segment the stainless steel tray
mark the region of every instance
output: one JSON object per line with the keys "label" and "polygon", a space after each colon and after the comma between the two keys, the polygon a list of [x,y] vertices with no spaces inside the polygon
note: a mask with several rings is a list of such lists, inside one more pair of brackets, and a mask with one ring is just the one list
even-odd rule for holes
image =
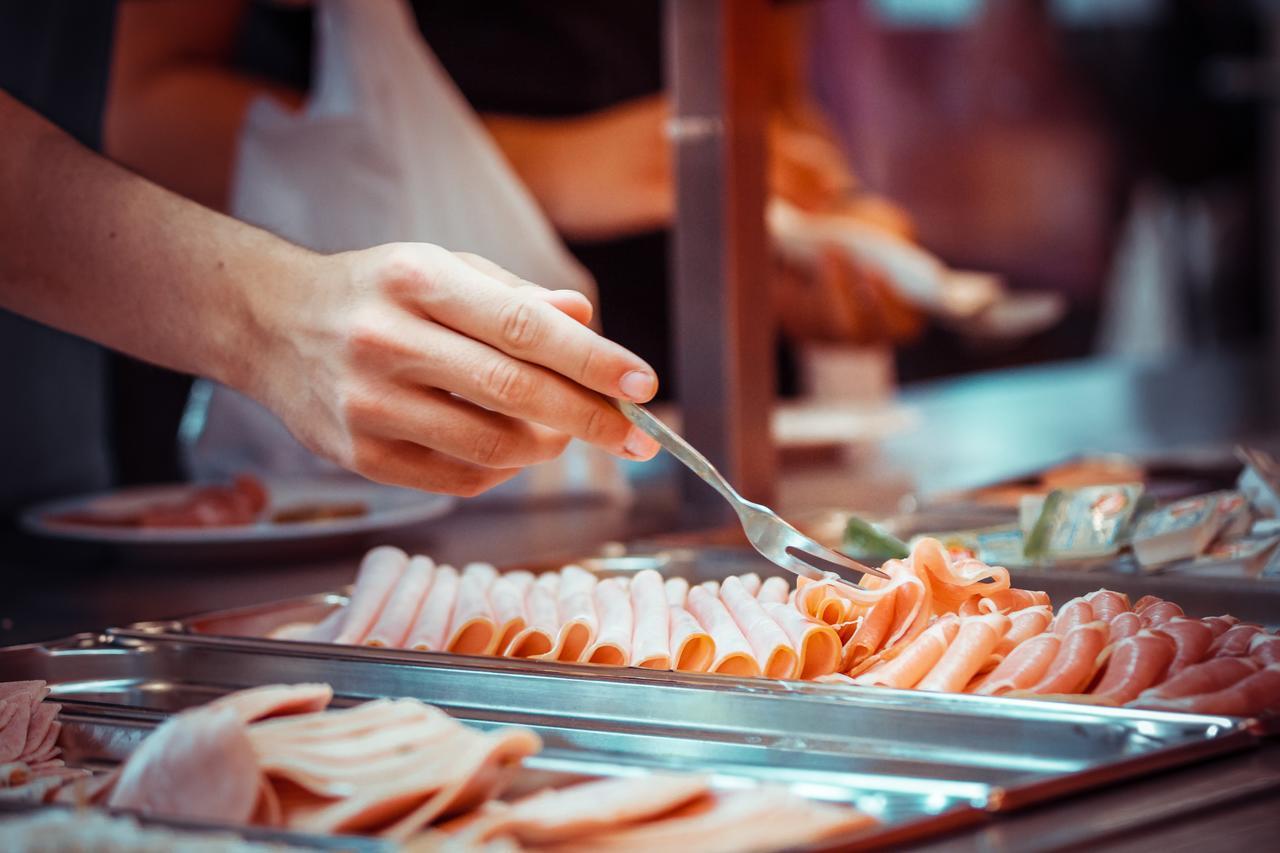
{"label": "stainless steel tray", "polygon": [[[793,774],[793,778],[768,781],[781,781],[797,793],[810,798],[854,805],[882,821],[878,827],[826,841],[809,849],[860,849],[917,840],[929,835],[974,825],[988,818],[971,800],[980,797],[979,790],[950,792],[905,788],[885,791],[867,788],[840,774],[815,772]],[[126,677],[109,685],[98,679],[83,683],[70,681],[53,684],[56,697],[63,703],[61,745],[69,765],[101,770],[123,761],[166,715],[166,710],[118,705],[101,700],[111,695],[112,688],[150,690],[154,695],[162,683],[158,680],[142,683]],[[581,749],[549,749],[527,760],[504,796],[512,799],[549,787],[561,787],[581,781],[646,772],[643,766]],[[80,639],[74,649],[51,650],[60,658],[59,669],[76,656],[108,652],[112,660],[121,661],[131,653],[117,654],[93,640]],[[737,772],[732,768],[707,768],[712,774],[712,786],[722,789],[742,788],[764,780]],[[198,691],[205,699],[228,690],[203,684]],[[292,836],[302,846],[314,846],[315,836]],[[338,698],[336,705],[350,704],[354,698]],[[372,850],[379,841],[361,838]],[[6,651],[0,653],[0,665],[6,665]],[[292,834],[284,833],[277,840],[287,842]],[[177,695],[191,696],[187,690],[178,690]]]}
{"label": "stainless steel tray", "polygon": [[200,703],[231,689],[272,682],[326,681],[343,697],[414,696],[478,725],[517,724],[537,730],[547,744],[546,761],[593,762],[702,771],[801,786],[805,791],[842,790],[886,797],[902,795],[933,805],[934,816],[962,803],[997,812],[1255,744],[1243,720],[969,696],[707,676],[683,676],[677,681],[666,673],[355,648],[336,653],[331,645],[116,634],[0,650],[0,679],[41,678],[51,683],[55,697],[107,711],[116,708],[170,711]]}

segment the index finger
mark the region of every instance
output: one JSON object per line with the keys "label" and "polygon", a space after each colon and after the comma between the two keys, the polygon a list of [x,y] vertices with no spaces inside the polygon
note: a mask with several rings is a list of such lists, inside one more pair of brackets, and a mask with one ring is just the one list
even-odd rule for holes
{"label": "index finger", "polygon": [[451,255],[431,286],[417,289],[416,302],[432,319],[523,361],[541,365],[599,393],[643,403],[655,395],[658,381],[653,369],[635,354],[599,335],[523,287],[512,288]]}

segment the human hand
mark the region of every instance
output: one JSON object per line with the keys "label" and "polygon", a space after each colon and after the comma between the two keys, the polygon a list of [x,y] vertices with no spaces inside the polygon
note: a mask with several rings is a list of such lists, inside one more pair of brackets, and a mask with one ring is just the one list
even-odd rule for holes
{"label": "human hand", "polygon": [[556,457],[573,436],[628,459],[649,459],[658,448],[600,395],[646,402],[657,390],[657,377],[641,359],[588,329],[592,305],[577,292],[547,290],[520,280],[491,262],[426,244],[395,244],[316,259],[315,279],[260,290],[255,319],[265,341],[246,389],[280,416],[296,437],[311,450],[375,481],[467,496],[478,494],[516,475],[524,467]]}

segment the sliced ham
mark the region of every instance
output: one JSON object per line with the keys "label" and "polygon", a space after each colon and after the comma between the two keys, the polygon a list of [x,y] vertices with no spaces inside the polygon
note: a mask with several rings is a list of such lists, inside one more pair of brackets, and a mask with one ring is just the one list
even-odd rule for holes
{"label": "sliced ham", "polygon": [[979,615],[983,613],[1001,612],[1011,616],[1013,612],[1040,606],[1050,606],[1049,596],[1046,592],[1011,588],[1007,588],[989,594],[977,593],[965,601],[960,610],[960,615]]}
{"label": "sliced ham", "polygon": [[738,577],[730,576],[721,586],[721,600],[746,639],[763,675],[769,678],[787,679],[794,677],[799,660],[797,652],[783,628],[767,613],[747,587]]}
{"label": "sliced ham", "polygon": [[781,602],[764,602],[762,605],[765,611],[784,631],[798,654],[795,677],[803,679],[811,679],[834,672],[841,662],[842,650],[839,638],[834,629],[822,622],[805,617],[793,607]]}
{"label": "sliced ham", "polygon": [[1010,618],[997,612],[962,619],[958,632],[942,657],[917,685],[916,689],[930,691],[961,692],[991,655],[1000,639],[1010,627]]}
{"label": "sliced ham", "polygon": [[504,573],[496,579],[489,589],[489,597],[497,629],[498,639],[493,649],[493,654],[505,654],[515,637],[527,627],[525,608],[526,597],[530,588],[534,582],[534,576],[530,572],[518,570]]}
{"label": "sliced ham", "polygon": [[1248,655],[1263,664],[1280,663],[1280,636],[1264,633],[1258,633],[1251,638],[1248,650]]}
{"label": "sliced ham", "polygon": [[633,613],[633,634],[631,644],[631,665],[642,668],[668,670],[673,668],[672,662],[669,607],[661,575],[652,569],[646,569],[635,574],[630,585],[630,596]]}
{"label": "sliced ham", "polygon": [[500,634],[488,596],[489,589],[498,574],[492,565],[481,563],[467,564],[459,577],[456,600],[450,620],[445,647],[448,652],[470,655],[491,655],[496,649]]}
{"label": "sliced ham", "polygon": [[841,665],[841,670],[849,670],[879,650],[893,631],[897,612],[897,599],[899,591],[895,589],[872,606],[864,616],[843,650]]}
{"label": "sliced ham", "polygon": [[687,603],[688,609],[705,631],[713,640],[715,656],[710,668],[711,672],[740,676],[759,676],[762,672],[748,641],[721,600],[707,592],[701,585],[689,589]]}
{"label": "sliced ham", "polygon": [[525,591],[524,612],[525,627],[513,638],[503,652],[506,656],[520,658],[542,658],[552,652],[559,634],[558,597],[559,575],[553,572],[549,572],[537,578]]}
{"label": "sliced ham", "polygon": [[28,730],[34,703],[30,696],[25,694],[15,694],[1,700],[0,715],[7,716],[9,721],[0,729],[0,764],[20,760],[25,750]]}
{"label": "sliced ham", "polygon": [[1203,617],[1201,620],[1213,633],[1215,638],[1220,636],[1236,623],[1232,617],[1224,616]]}
{"label": "sliced ham", "polygon": [[782,604],[787,603],[790,595],[790,586],[786,579],[775,575],[764,580],[756,597],[762,604],[771,602]]}
{"label": "sliced ham", "polygon": [[1052,624],[1052,630],[1060,635],[1065,636],[1077,626],[1095,621],[1095,614],[1092,606],[1084,597],[1078,597],[1068,602],[1059,609],[1057,616]]}
{"label": "sliced ham", "polygon": [[1265,710],[1280,708],[1280,664],[1270,664],[1224,688],[1209,693],[1166,699],[1154,698],[1141,700],[1142,707],[1160,710],[1177,711],[1192,713],[1243,716],[1255,715]]}
{"label": "sliced ham", "polygon": [[435,570],[431,588],[409,633],[407,644],[409,648],[427,651],[443,651],[449,638],[448,632],[459,593],[459,576],[456,569],[448,565],[438,565]]}
{"label": "sliced ham", "polygon": [[1010,691],[1029,689],[1044,677],[1059,651],[1063,637],[1051,632],[1045,632],[1024,641],[1011,651],[995,669],[975,687],[974,692],[980,695],[999,695]]}
{"label": "sliced ham", "polygon": [[1208,651],[1209,656],[1243,656],[1248,654],[1249,646],[1254,636],[1260,633],[1262,629],[1257,625],[1241,623],[1232,625],[1226,632],[1216,638]]}
{"label": "sliced ham", "polygon": [[570,565],[561,569],[557,601],[559,630],[555,645],[543,658],[574,662],[582,660],[584,654],[594,641],[599,628],[594,599],[594,588],[597,582],[596,576],[577,566]]}
{"label": "sliced ham", "polygon": [[699,798],[661,820],[641,822],[594,834],[550,848],[563,853],[575,851],[604,851],[608,853],[695,850],[701,853],[736,853],[740,851],[792,849],[820,843],[825,840],[867,829],[877,823],[873,818],[854,809],[805,799],[782,788],[763,787],[720,793]]}
{"label": "sliced ham", "polygon": [[1156,627],[1174,618],[1183,616],[1184,612],[1180,606],[1173,602],[1167,601],[1159,601],[1144,609],[1140,614],[1145,627]]}
{"label": "sliced ham", "polygon": [[1110,639],[1115,642],[1138,633],[1143,627],[1142,619],[1138,614],[1131,611],[1119,614],[1110,620]]}
{"label": "sliced ham", "polygon": [[685,607],[689,588],[690,585],[686,579],[679,577],[668,578],[664,582],[664,591],[669,605],[681,607]]}
{"label": "sliced ham", "polygon": [[762,580],[758,573],[752,572],[738,576],[738,580],[748,593],[753,597],[757,596],[762,586]]}
{"label": "sliced ham", "polygon": [[1164,600],[1154,595],[1144,595],[1133,604],[1132,610],[1140,615],[1146,610],[1152,606],[1160,603]]}
{"label": "sliced ham", "polygon": [[1120,704],[1124,704],[1134,699],[1144,690],[1159,682],[1163,678],[1175,656],[1177,648],[1174,640],[1167,635],[1150,630],[1144,630],[1119,642],[1113,650],[1100,683],[1090,692],[1093,696]]}
{"label": "sliced ham", "polygon": [[484,842],[500,837],[510,838],[521,844],[539,845],[562,842],[663,816],[710,791],[709,781],[705,776],[652,774],[587,782],[559,789],[548,789],[518,800],[508,808],[496,810],[488,817],[482,816],[454,835],[455,843],[462,845]]}
{"label": "sliced ham", "polygon": [[1081,692],[1092,679],[1096,671],[1098,659],[1110,639],[1107,623],[1097,620],[1074,627],[1064,636],[1058,651],[1044,676],[1028,689],[1034,694],[1068,694]]}
{"label": "sliced ham", "polygon": [[1198,620],[1181,617],[1174,617],[1159,624],[1156,630],[1168,636],[1175,642],[1176,650],[1174,660],[1170,663],[1166,677],[1175,675],[1186,667],[1200,662],[1205,659],[1214,640],[1214,636],[1210,628]]}
{"label": "sliced ham", "polygon": [[621,578],[608,578],[596,584],[593,591],[594,601],[600,627],[594,641],[585,651],[582,658],[585,662],[613,666],[628,666],[631,660],[631,646],[634,629],[634,618],[629,589]]}
{"label": "sliced ham", "polygon": [[435,563],[424,556],[414,556],[409,561],[393,592],[373,626],[365,636],[364,643],[369,646],[399,648],[404,647],[409,639],[409,634],[428,595],[435,572]]}
{"label": "sliced ham", "polygon": [[1142,692],[1132,704],[1141,705],[1147,701],[1173,699],[1215,692],[1230,686],[1261,668],[1261,664],[1249,658],[1224,657],[1210,659],[1190,666],[1162,682]]}
{"label": "sliced ham", "polygon": [[1120,614],[1131,612],[1128,596],[1122,593],[1105,589],[1100,589],[1085,595],[1085,600],[1089,602],[1097,618],[1109,623]]}
{"label": "sliced ham", "polygon": [[223,707],[185,712],[167,720],[142,742],[125,763],[107,802],[108,807],[133,810],[156,816],[238,824],[244,824],[254,812],[261,785],[262,772],[244,724],[233,707]]}
{"label": "sliced ham", "polygon": [[931,625],[919,636],[906,645],[903,651],[891,660],[878,664],[853,679],[856,684],[875,685],[904,689],[914,687],[940,661],[955,638],[960,627],[958,619],[953,615],[948,614],[941,617]]}
{"label": "sliced ham", "polygon": [[995,651],[1002,659],[1006,657],[1017,647],[1029,639],[1045,632],[1053,618],[1052,609],[1047,605],[1037,604],[1009,613],[1010,623],[1009,629],[997,644]]}
{"label": "sliced ham", "polygon": [[246,724],[271,717],[317,712],[326,708],[332,699],[333,691],[327,683],[300,683],[291,685],[269,685],[239,691],[219,698],[208,704],[206,708],[217,709],[226,708],[232,710],[242,722]]}
{"label": "sliced ham", "polygon": [[371,550],[362,561],[347,609],[347,613],[341,629],[333,641],[340,644],[355,645],[361,644],[369,631],[375,624],[408,564],[409,556],[399,549],[389,546],[381,546]]}
{"label": "sliced ham", "polygon": [[670,641],[672,668],[677,671],[688,672],[708,672],[716,659],[716,647],[712,636],[706,632],[696,618],[683,607],[673,605],[669,607]]}
{"label": "sliced ham", "polygon": [[934,607],[937,612],[956,612],[968,598],[976,594],[985,597],[995,595],[1010,588],[1010,577],[1006,568],[995,566],[990,566],[976,559],[954,559],[941,542],[932,538],[923,538],[916,544],[909,559],[922,578],[927,577]]}

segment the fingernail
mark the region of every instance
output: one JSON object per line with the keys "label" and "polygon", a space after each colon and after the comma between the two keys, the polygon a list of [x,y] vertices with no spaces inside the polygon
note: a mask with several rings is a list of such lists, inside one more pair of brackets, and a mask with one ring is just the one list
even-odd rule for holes
{"label": "fingernail", "polygon": [[656,377],[651,373],[645,371],[633,370],[623,375],[619,383],[619,387],[623,395],[634,402],[641,403],[647,402],[655,394],[657,383]]}
{"label": "fingernail", "polygon": [[657,453],[659,446],[652,438],[634,426],[629,432],[624,443],[624,448],[628,455],[638,460],[646,460],[653,457]]}

